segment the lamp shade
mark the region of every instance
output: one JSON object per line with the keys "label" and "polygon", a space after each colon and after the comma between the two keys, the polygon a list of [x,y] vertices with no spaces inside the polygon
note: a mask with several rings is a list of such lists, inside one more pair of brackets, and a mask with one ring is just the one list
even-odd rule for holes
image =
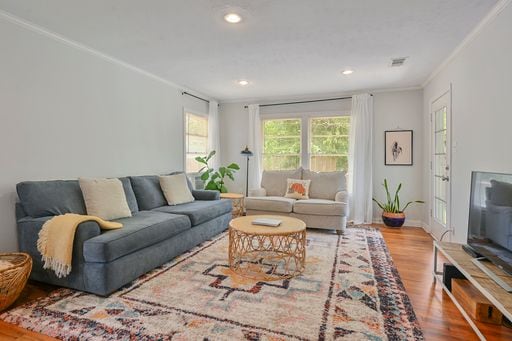
{"label": "lamp shade", "polygon": [[241,154],[247,157],[249,157],[253,156],[253,152],[249,150],[248,146],[246,146],[244,150],[241,151]]}

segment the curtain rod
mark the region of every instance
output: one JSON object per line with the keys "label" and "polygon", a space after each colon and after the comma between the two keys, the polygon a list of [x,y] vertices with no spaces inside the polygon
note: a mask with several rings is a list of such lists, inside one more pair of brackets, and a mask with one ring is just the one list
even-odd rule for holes
{"label": "curtain rod", "polygon": [[[328,101],[343,100],[352,98],[352,96],[347,96],[349,97],[339,97],[335,98],[319,99],[302,101],[288,102],[279,103],[263,104],[259,106],[261,107],[277,106],[284,105],[301,104],[306,103],[310,103]],[[248,108],[248,105],[245,105],[244,108]],[[374,94],[370,94],[371,97]]]}
{"label": "curtain rod", "polygon": [[201,97],[195,95],[185,91],[182,91],[182,95],[187,95],[203,101],[209,103],[210,101]]}

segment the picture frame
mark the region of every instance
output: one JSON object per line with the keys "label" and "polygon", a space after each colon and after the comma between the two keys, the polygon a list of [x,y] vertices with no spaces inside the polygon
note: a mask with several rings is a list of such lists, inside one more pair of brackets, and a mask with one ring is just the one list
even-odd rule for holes
{"label": "picture frame", "polygon": [[385,144],[384,163],[387,166],[413,166],[413,130],[386,130],[384,136],[384,146]]}

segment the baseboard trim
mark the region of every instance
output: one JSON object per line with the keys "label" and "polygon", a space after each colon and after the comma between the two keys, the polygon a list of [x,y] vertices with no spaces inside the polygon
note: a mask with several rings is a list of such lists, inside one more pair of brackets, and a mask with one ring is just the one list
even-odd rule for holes
{"label": "baseboard trim", "polygon": [[[424,229],[425,229],[424,227],[425,223],[423,221],[419,220],[406,219],[405,223],[403,227],[420,227]],[[383,223],[382,219],[377,217],[373,219],[373,223],[376,224],[383,224]]]}

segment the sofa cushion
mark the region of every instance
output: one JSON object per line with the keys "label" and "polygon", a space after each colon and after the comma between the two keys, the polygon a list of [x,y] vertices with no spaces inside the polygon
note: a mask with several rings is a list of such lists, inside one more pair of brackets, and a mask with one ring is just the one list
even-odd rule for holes
{"label": "sofa cushion", "polygon": [[155,208],[153,211],[177,214],[185,215],[190,219],[192,226],[195,226],[203,223],[215,218],[231,212],[232,210],[232,204],[230,200],[195,200],[194,202],[171,206],[166,206]]}
{"label": "sofa cushion", "polygon": [[100,235],[85,241],[84,246],[84,259],[88,262],[109,262],[143,248],[147,247],[174,236],[190,228],[191,226],[189,219],[185,216],[152,211],[141,211],[130,217],[116,220],[124,225],[121,229],[105,231]]}
{"label": "sofa cushion", "polygon": [[251,210],[257,210],[275,212],[290,213],[296,200],[279,196],[268,196],[266,197],[249,197],[245,199],[245,205],[246,209]]}
{"label": "sofa cushion", "polygon": [[[87,214],[83,197],[78,180],[50,180],[48,181],[29,181],[18,183],[16,187],[23,211],[29,216],[34,217],[40,217],[58,215],[68,213]],[[139,211],[135,196],[128,177],[118,178],[122,182],[128,204],[132,213]]]}
{"label": "sofa cushion", "polygon": [[122,177],[118,179],[122,182],[122,183],[128,205],[132,214],[138,212],[139,210],[138,204],[129,177]]}
{"label": "sofa cushion", "polygon": [[311,181],[311,180],[288,179],[287,180],[287,187],[285,196],[286,198],[299,199],[309,199],[309,189]]}
{"label": "sofa cushion", "polygon": [[160,186],[169,205],[175,205],[187,203],[191,202],[195,200],[194,196],[193,196],[188,184],[187,177],[183,172],[178,174],[163,176],[159,177],[160,182]]}
{"label": "sofa cushion", "polygon": [[159,176],[155,175],[150,175],[148,176],[131,176],[130,179],[132,186],[134,192],[137,200],[138,206],[140,210],[151,210],[168,204],[161,189],[160,184]]}
{"label": "sofa cushion", "polygon": [[309,199],[305,200],[300,200],[296,202],[293,207],[293,212],[303,214],[317,215],[334,216],[346,216],[347,212],[346,211],[347,206],[345,203],[322,199]]}
{"label": "sofa cushion", "polygon": [[287,178],[298,179],[302,179],[302,168],[298,168],[300,169],[289,171],[263,171],[262,176],[261,183],[261,187],[265,189],[267,196],[285,196],[287,187]]}
{"label": "sofa cushion", "polygon": [[345,172],[341,171],[331,172],[323,172],[319,173],[308,170],[304,170],[302,179],[307,180],[311,180],[309,191],[309,197],[315,199],[321,199],[334,200],[337,192],[341,191],[346,190],[346,185]]}
{"label": "sofa cushion", "polygon": [[58,215],[67,213],[86,214],[86,210],[81,190],[79,185],[78,180],[53,180],[51,181],[29,181],[18,183],[16,187],[18,195],[22,204],[24,210],[26,214],[32,217],[40,217]]}
{"label": "sofa cushion", "polygon": [[79,178],[79,183],[85,203],[88,216],[89,215],[96,216],[106,220],[111,220],[133,216],[127,202],[123,184],[118,178],[111,179],[93,178]]}

